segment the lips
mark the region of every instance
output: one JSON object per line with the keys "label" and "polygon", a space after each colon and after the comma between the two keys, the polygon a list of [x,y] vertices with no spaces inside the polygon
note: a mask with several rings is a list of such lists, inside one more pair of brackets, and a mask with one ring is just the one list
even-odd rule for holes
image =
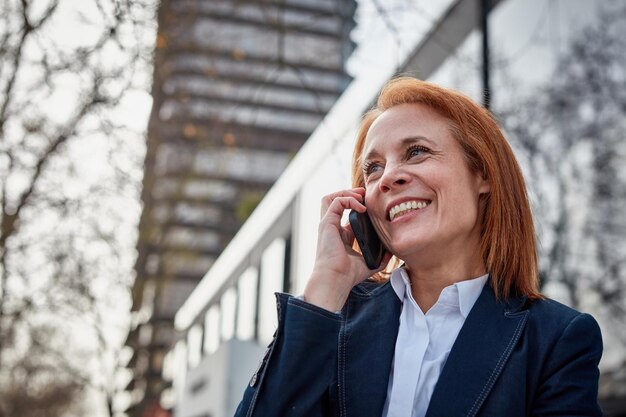
{"label": "lips", "polygon": [[407,200],[391,207],[388,211],[388,217],[390,221],[402,216],[412,211],[423,209],[429,205],[432,202],[428,200]]}

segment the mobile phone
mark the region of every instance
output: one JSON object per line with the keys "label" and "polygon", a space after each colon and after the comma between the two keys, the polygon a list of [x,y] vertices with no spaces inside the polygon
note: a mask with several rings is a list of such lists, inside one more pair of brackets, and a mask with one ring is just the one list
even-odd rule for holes
{"label": "mobile phone", "polygon": [[370,270],[378,269],[384,256],[385,249],[375,229],[367,212],[362,213],[352,210],[349,214],[349,221],[356,240],[362,253],[367,266]]}

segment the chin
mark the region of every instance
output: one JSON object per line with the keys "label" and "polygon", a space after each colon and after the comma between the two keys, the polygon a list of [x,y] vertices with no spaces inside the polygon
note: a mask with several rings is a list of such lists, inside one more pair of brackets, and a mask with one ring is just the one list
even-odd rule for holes
{"label": "chin", "polygon": [[403,242],[401,241],[388,245],[390,252],[400,259],[403,259],[421,250],[419,249],[424,247],[424,242],[412,240]]}

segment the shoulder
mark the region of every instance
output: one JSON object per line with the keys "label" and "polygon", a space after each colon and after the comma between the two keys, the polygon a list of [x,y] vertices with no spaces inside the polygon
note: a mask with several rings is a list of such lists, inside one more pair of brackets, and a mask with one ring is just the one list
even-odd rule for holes
{"label": "shoulder", "polygon": [[597,402],[599,371],[598,367],[602,354],[602,338],[598,324],[592,316],[581,312],[550,299],[532,301],[528,306],[525,347],[528,354],[526,362],[532,371],[537,385],[532,415],[562,415],[563,410],[579,410],[577,415],[602,416]]}
{"label": "shoulder", "polygon": [[530,313],[530,318],[548,326],[553,325],[562,325],[581,315],[582,313],[564,304],[549,298],[527,301],[527,306]]}
{"label": "shoulder", "polygon": [[398,317],[401,309],[401,302],[394,290],[391,284],[388,280],[382,282],[370,280],[366,280],[352,288],[342,312],[345,318],[350,321],[355,321],[360,319],[365,321],[374,316],[391,320]]}
{"label": "shoulder", "polygon": [[390,280],[374,280],[373,278],[369,278],[354,286],[351,291],[350,297],[369,296],[375,296],[384,291],[387,287],[391,288]]}
{"label": "shoulder", "polygon": [[544,327],[549,327],[562,328],[579,321],[587,325],[597,324],[594,318],[590,315],[579,311],[571,307],[549,298],[544,299],[528,301],[527,306],[530,313],[529,320]]}
{"label": "shoulder", "polygon": [[580,312],[552,299],[531,300],[528,304],[528,313],[527,333],[538,344],[547,348],[553,347],[558,344],[574,348],[577,344],[581,349],[583,345],[588,349],[602,351],[602,341],[600,328],[596,320],[589,314]]}

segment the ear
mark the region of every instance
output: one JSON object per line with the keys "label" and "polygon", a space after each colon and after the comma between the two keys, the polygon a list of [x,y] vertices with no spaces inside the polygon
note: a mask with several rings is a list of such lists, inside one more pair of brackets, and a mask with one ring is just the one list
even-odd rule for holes
{"label": "ear", "polygon": [[476,188],[478,191],[478,195],[487,194],[491,191],[491,189],[490,185],[486,178],[483,177],[480,173],[476,173]]}

